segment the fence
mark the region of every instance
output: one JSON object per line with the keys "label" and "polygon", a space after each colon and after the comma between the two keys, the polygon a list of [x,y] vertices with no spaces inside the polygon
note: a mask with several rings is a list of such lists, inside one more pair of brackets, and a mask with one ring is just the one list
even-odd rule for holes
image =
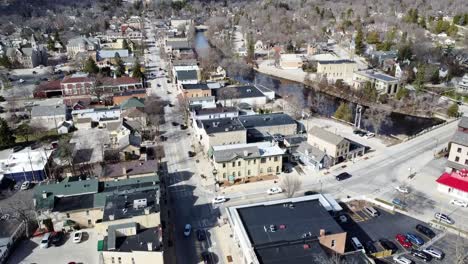
{"label": "fence", "polygon": [[404,140],[404,142],[408,141],[424,134],[441,127],[447,125],[451,123],[459,120],[460,118],[461,120],[461,116],[452,120],[436,125],[423,130],[416,134],[408,137]]}
{"label": "fence", "polygon": [[1,252],[0,259],[0,264],[5,264],[12,250],[21,239],[25,236],[26,224],[22,221],[18,226],[17,228],[9,238],[10,240],[9,242],[3,250],[6,250],[3,252]]}

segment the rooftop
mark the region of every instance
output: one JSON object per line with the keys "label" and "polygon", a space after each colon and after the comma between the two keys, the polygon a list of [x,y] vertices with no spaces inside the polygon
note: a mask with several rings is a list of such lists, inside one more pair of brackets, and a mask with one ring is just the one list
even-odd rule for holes
{"label": "rooftop", "polygon": [[111,164],[106,164],[103,169],[103,177],[121,177],[126,175],[128,176],[132,176],[152,173],[156,174],[158,162],[155,160],[148,160],[146,161],[132,161],[122,162]]}
{"label": "rooftop", "polygon": [[167,40],[166,42],[166,46],[169,46],[173,48],[171,49],[191,49],[191,45],[190,45],[189,41],[171,40]]}
{"label": "rooftop", "polygon": [[339,64],[352,63],[356,63],[356,62],[352,60],[343,59],[341,60],[327,60],[317,61],[317,63],[322,64]]}
{"label": "rooftop", "polygon": [[197,80],[198,78],[198,74],[196,70],[176,70],[176,74],[177,78],[179,81],[192,80]]}
{"label": "rooftop", "polygon": [[217,108],[212,108],[200,109],[196,110],[195,113],[197,116],[204,115],[208,115],[212,114],[223,113],[238,112],[237,108],[233,107],[215,107]]}
{"label": "rooftop", "polygon": [[61,82],[61,84],[74,83],[91,82],[94,80],[86,76],[66,76]]}
{"label": "rooftop", "polygon": [[141,84],[141,80],[140,79],[127,76],[124,76],[115,78],[109,77],[105,77],[98,80],[100,82],[99,86],[115,86],[122,85],[137,84]]}
{"label": "rooftop", "polygon": [[4,157],[5,159],[0,162],[0,174],[9,174],[26,172],[43,170],[47,163],[52,152],[51,150],[39,149],[32,150],[29,147],[17,152],[2,152],[8,155],[8,158]]}
{"label": "rooftop", "polygon": [[102,59],[109,58],[114,58],[117,53],[121,58],[128,57],[129,57],[129,53],[127,49],[116,49],[114,50],[99,50],[97,56]]}
{"label": "rooftop", "polygon": [[216,95],[218,100],[230,99],[249,98],[260,97],[264,97],[265,95],[258,89],[254,86],[226,86],[228,87],[224,87],[214,90],[216,91]]}
{"label": "rooftop", "polygon": [[143,100],[133,97],[131,97],[120,104],[120,107],[122,110],[134,108],[144,108],[145,106],[143,102]]}
{"label": "rooftop", "polygon": [[269,114],[249,115],[239,116],[239,119],[244,126],[246,128],[263,127],[274,126],[285,125],[296,124],[296,121],[290,116],[286,114],[282,113],[271,113],[273,114]]}
{"label": "rooftop", "polygon": [[284,151],[276,144],[272,142],[260,142],[256,143],[240,144],[225,145],[213,146],[213,156],[215,162],[225,162],[233,160],[237,158],[247,159],[254,158],[274,156],[283,155]]}
{"label": "rooftop", "polygon": [[121,228],[130,228],[127,223],[126,224],[118,225],[109,226],[108,231],[109,235],[104,238],[103,251],[116,251],[123,252],[144,251],[148,251],[148,243],[151,243],[151,251],[160,251],[160,240],[161,234],[159,228],[157,227],[138,230],[135,235],[123,236],[117,236],[116,231]]}
{"label": "rooftop", "polygon": [[315,126],[308,131],[309,135],[312,135],[319,138],[332,144],[337,145],[346,139],[343,137],[328,131],[322,128]]}
{"label": "rooftop", "polygon": [[37,117],[41,117],[60,116],[65,116],[66,112],[64,103],[59,105],[45,105],[33,106],[31,112],[31,116],[32,118]]}
{"label": "rooftop", "polygon": [[[467,133],[460,131],[456,131],[452,138],[450,142],[453,143],[460,144],[458,145],[468,146],[468,133]],[[459,122],[462,123],[462,121]]]}
{"label": "rooftop", "polygon": [[465,169],[461,169],[463,170],[458,173],[455,172],[451,173],[443,173],[436,181],[437,183],[445,185],[461,191],[467,193],[468,193],[468,171]]}
{"label": "rooftop", "polygon": [[245,130],[245,129],[241,122],[236,118],[218,118],[220,119],[201,120],[197,121],[205,130],[207,134],[211,134],[225,132],[238,131]]}
{"label": "rooftop", "polygon": [[210,90],[210,89],[206,83],[199,83],[197,84],[183,84],[182,86],[184,90],[200,89],[203,90]]}
{"label": "rooftop", "polygon": [[103,216],[103,221],[111,221],[120,219],[131,218],[131,217],[159,212],[159,188],[152,189],[125,193],[115,193],[112,195],[108,195],[106,199]]}
{"label": "rooftop", "polygon": [[398,81],[398,79],[392,76],[379,72],[372,70],[364,70],[366,71],[361,71],[355,72],[360,75],[365,76],[368,78],[380,80],[386,82],[394,82]]}
{"label": "rooftop", "polygon": [[464,128],[468,128],[468,117],[464,116],[463,116],[459,122],[458,127]]}

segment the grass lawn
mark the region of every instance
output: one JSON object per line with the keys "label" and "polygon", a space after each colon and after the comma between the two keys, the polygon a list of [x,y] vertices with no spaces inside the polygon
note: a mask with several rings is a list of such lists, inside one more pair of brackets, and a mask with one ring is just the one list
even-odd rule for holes
{"label": "grass lawn", "polygon": [[[41,140],[53,139],[58,140],[58,138],[62,135],[59,135],[55,129],[51,129],[53,130],[50,130],[42,132],[29,135],[28,140],[30,142]],[[21,143],[26,142],[26,138],[22,136],[18,135],[15,135],[16,139],[16,143]]]}

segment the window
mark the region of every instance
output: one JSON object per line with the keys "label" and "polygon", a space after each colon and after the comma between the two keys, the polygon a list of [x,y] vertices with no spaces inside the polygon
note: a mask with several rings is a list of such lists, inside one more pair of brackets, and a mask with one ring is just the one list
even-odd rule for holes
{"label": "window", "polygon": [[232,167],[235,167],[235,162],[232,162]]}
{"label": "window", "polygon": [[112,264],[116,263],[115,262],[115,258],[113,256],[111,259]]}
{"label": "window", "polygon": [[89,216],[89,210],[86,210],[86,215]]}
{"label": "window", "polygon": [[223,163],[222,167],[225,168],[226,167],[226,163]]}
{"label": "window", "polygon": [[262,175],[263,172],[263,168],[260,168],[260,172]]}
{"label": "window", "polygon": [[238,161],[238,166],[241,166],[241,161]]}
{"label": "window", "polygon": [[268,160],[271,161],[271,157],[270,156]]}
{"label": "window", "polygon": [[460,153],[461,153],[462,148],[461,150],[461,148],[457,148],[457,152]]}
{"label": "window", "polygon": [[131,258],[132,264],[135,264],[135,262],[134,258]]}
{"label": "window", "polygon": [[267,170],[268,173],[272,172],[272,171],[271,167],[268,167]]}
{"label": "window", "polygon": [[248,170],[247,173],[248,176],[252,175],[251,174],[251,170]]}
{"label": "window", "polygon": [[468,165],[468,159],[465,160],[465,165]]}
{"label": "window", "polygon": [[122,257],[118,257],[118,264],[121,264],[122,263],[121,258]]}
{"label": "window", "polygon": [[261,158],[261,162],[260,160],[261,163],[266,163],[266,158]]}
{"label": "window", "polygon": [[223,177],[225,180],[226,177],[226,173],[223,173]]}
{"label": "window", "polygon": [[66,217],[69,218],[70,218],[70,214],[68,213],[66,213]]}
{"label": "window", "polygon": [[248,159],[247,164],[250,165],[251,161],[249,160]]}
{"label": "window", "polygon": [[335,240],[332,240],[331,243],[331,247],[334,247],[335,245]]}
{"label": "window", "polygon": [[238,176],[240,177],[241,176],[241,172],[239,170],[238,172]]}
{"label": "window", "polygon": [[91,219],[88,219],[88,226],[92,225],[92,223]]}
{"label": "window", "polygon": [[253,164],[256,164],[256,160],[257,159],[253,160]]}
{"label": "window", "polygon": [[274,161],[277,162],[278,161],[278,157],[274,157]]}
{"label": "window", "polygon": [[459,158],[460,159],[457,155],[455,158],[455,162],[459,162]]}

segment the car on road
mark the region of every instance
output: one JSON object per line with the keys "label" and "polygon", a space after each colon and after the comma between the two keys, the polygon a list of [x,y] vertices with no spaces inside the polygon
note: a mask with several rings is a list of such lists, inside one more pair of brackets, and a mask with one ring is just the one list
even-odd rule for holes
{"label": "car on road", "polygon": [[345,172],[341,173],[336,176],[335,175],[335,179],[338,181],[341,181],[349,178],[352,177],[351,174],[347,173],[348,172]]}
{"label": "car on road", "polygon": [[394,253],[398,251],[398,248],[394,243],[387,239],[380,239],[379,242],[384,249],[387,250],[391,250],[393,254]]}
{"label": "car on road", "polygon": [[409,193],[409,189],[405,186],[399,186],[395,187],[396,190],[401,193],[407,194]]}
{"label": "car on road", "polygon": [[189,237],[191,233],[191,230],[192,228],[190,224],[186,224],[184,228],[184,235],[185,237]]}
{"label": "car on road", "polygon": [[205,251],[201,253],[201,257],[204,264],[209,264],[213,263],[212,258],[212,254],[209,252]]}
{"label": "car on road", "polygon": [[315,191],[306,191],[305,193],[304,191],[304,196],[315,195],[319,193]]}
{"label": "car on road", "polygon": [[271,195],[274,194],[278,194],[283,192],[282,188],[278,187],[273,187],[267,190],[267,194]]}
{"label": "car on road", "polygon": [[423,252],[428,254],[435,258],[439,259],[439,260],[443,259],[445,255],[443,251],[434,247],[428,247],[422,250]]}
{"label": "car on road", "polygon": [[358,135],[362,137],[367,134],[366,133],[366,132],[361,130],[355,129],[357,130],[353,130],[353,134],[354,134]]}
{"label": "car on road", "polygon": [[468,207],[468,202],[466,201],[459,200],[455,199],[452,199],[450,202],[450,204],[456,205],[462,207]]}
{"label": "car on road", "polygon": [[206,231],[202,229],[198,229],[196,232],[196,236],[198,241],[202,241],[206,240]]}
{"label": "car on road", "polygon": [[55,246],[59,246],[62,242],[63,239],[65,235],[64,236],[64,232],[60,232],[62,231],[58,232],[54,232],[51,239],[51,244]]}
{"label": "car on road", "polygon": [[402,264],[411,264],[415,263],[411,260],[405,257],[400,255],[401,256],[394,256],[393,259],[395,263]]}
{"label": "car on road", "polygon": [[81,241],[83,236],[83,232],[81,231],[75,231],[72,235],[73,239],[73,243],[80,243]]}
{"label": "car on road", "polygon": [[375,134],[371,132],[368,132],[365,137],[368,139],[375,137]]}
{"label": "car on road", "polygon": [[436,235],[433,230],[423,225],[419,224],[417,224],[415,228],[418,231],[426,236],[431,239],[435,237]]}
{"label": "car on road", "polygon": [[24,181],[21,185],[20,189],[23,190],[28,190],[31,186],[31,182],[27,181]]}
{"label": "car on road", "polygon": [[401,200],[398,198],[394,198],[392,201],[393,204],[401,208],[405,208],[406,207],[406,203],[405,203]]}
{"label": "car on road", "polygon": [[227,199],[223,196],[218,196],[214,198],[213,197],[212,203],[215,204],[223,203],[227,201]]}
{"label": "car on road", "polygon": [[192,151],[188,151],[188,156],[191,157],[195,157],[196,155],[196,153]]}
{"label": "car on road", "polygon": [[454,220],[449,217],[448,215],[441,213],[437,212],[436,214],[435,212],[434,218],[439,221],[442,222],[447,223],[445,224],[450,224],[450,225],[454,224]]}
{"label": "car on road", "polygon": [[173,125],[171,126],[179,126],[179,123],[178,123],[174,121],[170,123]]}
{"label": "car on road", "polygon": [[42,238],[40,243],[40,247],[43,248],[48,248],[49,246],[52,233],[48,232],[50,233],[46,233]]}
{"label": "car on road", "polygon": [[425,243],[423,239],[419,236],[413,233],[406,233],[406,237],[410,242],[419,246],[423,245]]}
{"label": "car on road", "polygon": [[374,245],[373,241],[367,241],[365,245],[366,252],[371,253],[369,254],[375,253],[377,252],[377,248]]}
{"label": "car on road", "polygon": [[431,261],[432,260],[432,256],[422,251],[413,249],[412,251],[411,249],[411,255],[412,255],[424,261],[425,262]]}
{"label": "car on road", "polygon": [[412,247],[412,243],[403,235],[401,234],[397,234],[395,237],[395,238],[401,246],[402,246],[407,249]]}

